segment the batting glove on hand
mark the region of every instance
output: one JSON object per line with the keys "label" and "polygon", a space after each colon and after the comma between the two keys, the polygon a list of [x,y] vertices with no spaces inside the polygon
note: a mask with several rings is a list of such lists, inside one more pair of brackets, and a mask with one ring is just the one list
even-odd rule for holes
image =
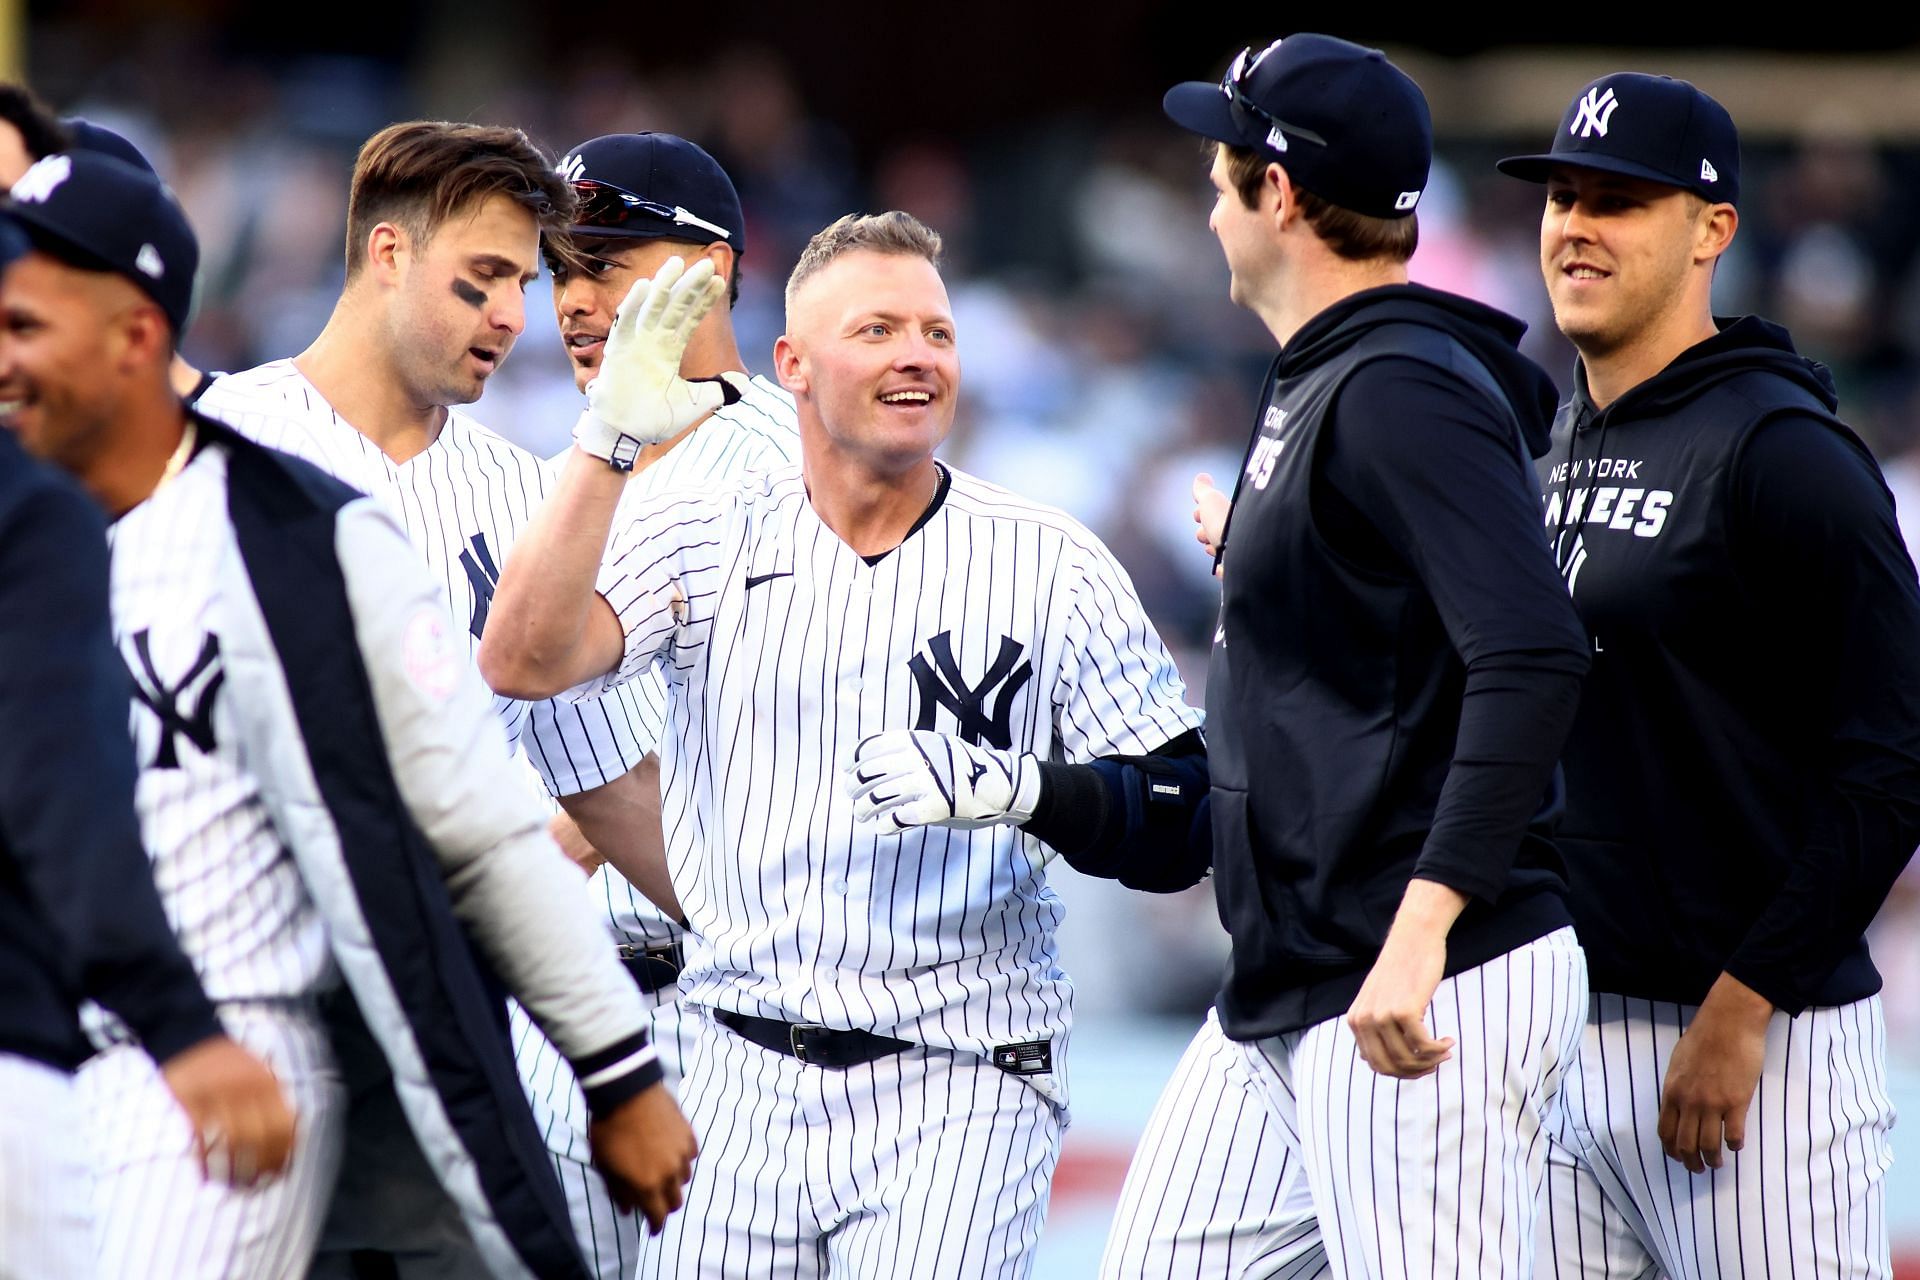
{"label": "batting glove on hand", "polygon": [[895,730],[871,736],[859,742],[845,776],[857,820],[885,820],[901,831],[932,824],[958,829],[972,829],[997,824],[1021,824],[1032,817],[1040,796],[1041,776],[1036,757],[970,745],[960,738],[925,730]]}
{"label": "batting glove on hand", "polygon": [[723,403],[723,385],[717,381],[690,382],[680,376],[680,364],[695,328],[726,290],[727,282],[715,276],[711,259],[702,257],[689,271],[679,257],[670,257],[651,280],[637,280],[618,310],[605,345],[601,372],[587,387],[588,406],[573,430],[577,446],[620,471],[631,470],[642,447],[672,438]]}

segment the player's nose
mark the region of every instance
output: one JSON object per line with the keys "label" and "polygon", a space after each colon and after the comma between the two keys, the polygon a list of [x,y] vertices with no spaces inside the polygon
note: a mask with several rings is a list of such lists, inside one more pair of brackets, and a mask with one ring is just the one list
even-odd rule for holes
{"label": "player's nose", "polygon": [[523,332],[526,324],[526,309],[524,293],[519,290],[510,288],[504,291],[490,319],[495,327],[504,329],[516,336]]}

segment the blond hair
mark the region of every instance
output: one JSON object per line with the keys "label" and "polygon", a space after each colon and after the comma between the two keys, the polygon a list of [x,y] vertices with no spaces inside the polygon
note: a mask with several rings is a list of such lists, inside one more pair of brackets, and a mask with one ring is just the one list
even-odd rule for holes
{"label": "blond hair", "polygon": [[799,258],[785,287],[785,304],[789,314],[800,286],[837,258],[851,252],[865,250],[884,254],[921,257],[937,269],[942,249],[942,236],[909,213],[896,210],[878,214],[851,214],[843,216],[813,236]]}

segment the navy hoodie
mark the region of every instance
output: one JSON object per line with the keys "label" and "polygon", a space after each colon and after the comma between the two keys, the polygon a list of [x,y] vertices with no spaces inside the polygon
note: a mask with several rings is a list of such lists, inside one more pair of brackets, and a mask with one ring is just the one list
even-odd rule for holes
{"label": "navy hoodie", "polygon": [[1920,593],[1881,473],[1863,444],[1832,415],[1838,402],[1827,369],[1798,355],[1783,328],[1745,317],[1683,354],[1659,374],[1597,411],[1581,374],[1544,464],[1547,524],[1595,652],[1592,672],[1565,758],[1567,806],[1559,837],[1571,871],[1574,911],[1595,991],[1697,1004],[1724,970],[1791,1013],[1863,999],[1881,985],[1861,936],[1920,838]]}
{"label": "navy hoodie", "polygon": [[1403,284],[1353,294],[1307,322],[1276,360],[1237,490],[1223,558],[1223,601],[1207,692],[1216,892],[1233,951],[1218,1006],[1225,1031],[1242,1041],[1296,1029],[1345,1013],[1373,963],[1411,877],[1446,883],[1472,899],[1447,939],[1447,973],[1475,967],[1568,923],[1562,867],[1549,834],[1559,801],[1555,762],[1575,709],[1588,646],[1539,527],[1539,492],[1530,460],[1545,450],[1555,397],[1550,380],[1514,348],[1525,325],[1488,307],[1423,287]]}

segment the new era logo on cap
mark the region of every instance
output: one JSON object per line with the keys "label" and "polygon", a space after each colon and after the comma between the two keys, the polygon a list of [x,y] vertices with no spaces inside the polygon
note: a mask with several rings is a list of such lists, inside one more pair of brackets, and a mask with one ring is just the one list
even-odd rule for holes
{"label": "new era logo on cap", "polygon": [[177,201],[153,173],[101,152],[77,151],[47,156],[30,168],[13,187],[11,202],[0,208],[0,217],[22,233],[33,248],[78,269],[119,274],[149,296],[165,312],[176,338],[185,331],[198,259],[197,239]]}
{"label": "new era logo on cap", "polygon": [[1702,180],[1709,183],[1718,181],[1718,173],[1710,161],[1702,159],[1700,175]]}

